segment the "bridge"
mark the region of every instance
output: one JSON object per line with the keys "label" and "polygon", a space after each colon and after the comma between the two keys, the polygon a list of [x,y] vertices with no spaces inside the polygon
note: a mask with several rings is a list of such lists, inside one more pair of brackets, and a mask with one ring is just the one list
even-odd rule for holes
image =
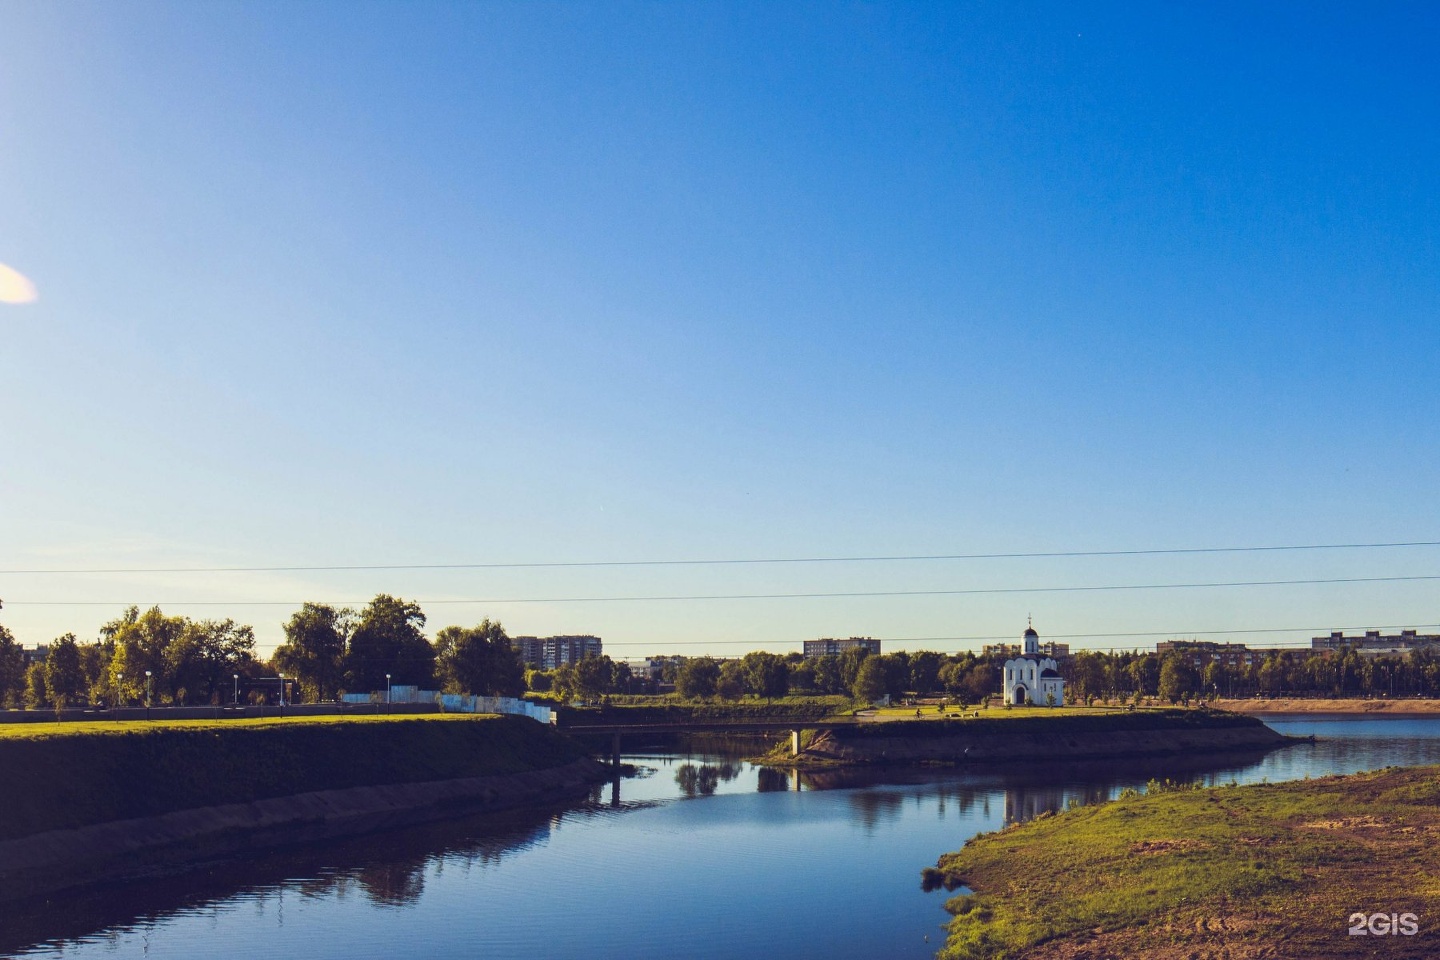
{"label": "bridge", "polygon": [[799,753],[800,731],[805,730],[823,730],[854,727],[863,722],[855,719],[810,720],[777,719],[773,720],[738,721],[677,721],[654,723],[630,723],[562,724],[558,727],[563,733],[611,736],[611,759],[615,767],[619,765],[622,735],[644,733],[660,734],[667,733],[741,733],[766,734],[782,731],[790,732],[792,756]]}

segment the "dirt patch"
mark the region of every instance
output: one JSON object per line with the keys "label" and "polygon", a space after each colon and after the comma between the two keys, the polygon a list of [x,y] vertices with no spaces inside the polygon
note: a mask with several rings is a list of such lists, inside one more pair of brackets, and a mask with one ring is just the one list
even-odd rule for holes
{"label": "dirt patch", "polygon": [[1368,828],[1389,827],[1390,821],[1379,817],[1367,815],[1363,816],[1345,817],[1335,819],[1311,821],[1299,825],[1304,828],[1326,830],[1351,830]]}
{"label": "dirt patch", "polygon": [[1152,840],[1137,842],[1130,847],[1130,853],[1141,855],[1157,855],[1179,851],[1203,849],[1209,848],[1209,844],[1199,840],[1184,838]]}

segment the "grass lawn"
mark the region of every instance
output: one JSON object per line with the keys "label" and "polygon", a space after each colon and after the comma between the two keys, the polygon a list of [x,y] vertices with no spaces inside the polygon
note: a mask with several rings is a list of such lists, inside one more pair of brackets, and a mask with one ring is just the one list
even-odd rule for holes
{"label": "grass lawn", "polygon": [[[1280,784],[1150,793],[1066,812],[978,837],[925,872],[926,883],[971,889],[946,905],[954,915],[942,960],[1013,958],[1154,958],[1166,960],[1244,960],[1266,958],[1440,957],[1440,793],[1440,768],[1418,768]],[[1355,913],[1369,916],[1414,913],[1417,934],[1350,935]]]}
{"label": "grass lawn", "polygon": [[304,716],[223,719],[168,720],[164,719],[142,720],[0,723],[0,740],[30,740],[92,735],[129,735],[146,731],[183,730],[195,731],[286,726],[291,727],[313,725],[389,723],[414,721],[435,722],[465,722],[478,718],[487,719],[495,715],[447,714],[423,714],[367,715]]}
{"label": "grass lawn", "polygon": [[862,716],[870,716],[876,719],[938,719],[959,717],[972,718],[977,711],[980,719],[997,718],[1073,716],[1124,713],[1127,709],[1116,706],[1068,706],[1062,707],[1016,706],[1008,709],[1002,706],[985,707],[976,705],[961,708],[954,705],[947,705],[943,713],[934,705],[914,707],[894,706],[862,711]]}

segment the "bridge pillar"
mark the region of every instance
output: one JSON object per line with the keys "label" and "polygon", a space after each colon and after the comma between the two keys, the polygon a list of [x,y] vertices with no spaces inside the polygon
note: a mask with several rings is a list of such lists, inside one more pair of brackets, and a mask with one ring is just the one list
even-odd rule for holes
{"label": "bridge pillar", "polygon": [[791,731],[791,746],[792,756],[798,756],[801,750],[800,741],[801,731],[797,729]]}
{"label": "bridge pillar", "polygon": [[621,748],[621,734],[617,729],[612,736],[612,765],[618,770],[620,764]]}

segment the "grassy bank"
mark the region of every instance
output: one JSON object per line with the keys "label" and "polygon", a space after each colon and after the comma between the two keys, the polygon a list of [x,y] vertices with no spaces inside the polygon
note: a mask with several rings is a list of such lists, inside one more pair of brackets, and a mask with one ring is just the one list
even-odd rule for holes
{"label": "grassy bank", "polygon": [[[1440,954],[1440,916],[1431,907],[1440,891],[1440,768],[1422,768],[1281,784],[1154,792],[1044,818],[974,839],[926,873],[926,882],[972,890],[946,904],[954,915],[942,959],[1115,957],[1208,960],[1271,957],[1416,957]],[[1416,935],[1351,935],[1352,914],[1416,914]]]}
{"label": "grassy bank", "polygon": [[1217,700],[1213,704],[1218,708],[1249,715],[1304,714],[1380,715],[1440,717],[1440,699],[1371,699],[1276,698],[1262,699]]}
{"label": "grassy bank", "polygon": [[1023,708],[978,710],[978,716],[965,716],[957,712],[914,719],[912,709],[910,718],[858,724],[840,734],[847,740],[857,740],[902,737],[917,739],[940,738],[967,731],[983,731],[986,735],[1011,733],[1052,735],[1091,734],[1126,731],[1187,730],[1213,730],[1252,727],[1258,723],[1254,718],[1218,711],[1181,709],[1145,709],[1130,711],[1111,708]]}
{"label": "grassy bank", "polygon": [[548,728],[524,718],[440,715],[419,717],[388,717],[5,725],[0,730],[0,841],[41,832],[220,804],[252,801],[317,790],[429,781],[529,771],[565,764],[584,756],[583,748]]}

